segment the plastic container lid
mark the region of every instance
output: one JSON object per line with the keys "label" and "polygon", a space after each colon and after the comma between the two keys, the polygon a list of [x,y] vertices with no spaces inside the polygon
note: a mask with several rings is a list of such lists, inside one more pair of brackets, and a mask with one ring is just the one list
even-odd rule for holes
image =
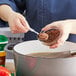
{"label": "plastic container lid", "polygon": [[8,43],[8,38],[6,36],[2,35],[0,35],[0,44],[3,44]]}
{"label": "plastic container lid", "polygon": [[6,36],[2,35],[0,35],[0,51],[4,51],[4,49],[6,45],[8,42],[8,38]]}
{"label": "plastic container lid", "polygon": [[0,53],[0,57],[5,56],[6,56],[6,52],[5,51],[1,51]]}

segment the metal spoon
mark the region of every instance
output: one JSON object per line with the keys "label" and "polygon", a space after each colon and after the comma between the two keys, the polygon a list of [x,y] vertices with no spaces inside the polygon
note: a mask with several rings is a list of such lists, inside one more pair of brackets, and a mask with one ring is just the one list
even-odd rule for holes
{"label": "metal spoon", "polygon": [[30,31],[33,32],[38,35],[39,33],[30,27]]}
{"label": "metal spoon", "polygon": [[26,20],[26,24],[29,29],[29,31],[33,32],[38,35],[39,33],[32,28],[30,26],[28,22],[27,21],[26,19],[25,22]]}

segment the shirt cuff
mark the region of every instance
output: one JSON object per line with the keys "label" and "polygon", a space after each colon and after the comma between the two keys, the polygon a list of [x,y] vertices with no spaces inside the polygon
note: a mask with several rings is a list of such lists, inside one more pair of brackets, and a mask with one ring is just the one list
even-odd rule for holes
{"label": "shirt cuff", "polygon": [[14,1],[15,0],[0,0],[0,5],[4,5],[5,4],[10,6],[14,11],[18,12],[19,11]]}
{"label": "shirt cuff", "polygon": [[1,5],[5,4],[10,6],[11,5],[9,0],[0,0],[0,5]]}

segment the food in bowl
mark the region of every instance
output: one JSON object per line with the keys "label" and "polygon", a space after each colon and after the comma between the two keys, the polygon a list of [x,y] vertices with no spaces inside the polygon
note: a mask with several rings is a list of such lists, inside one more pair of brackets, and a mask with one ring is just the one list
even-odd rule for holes
{"label": "food in bowl", "polygon": [[59,38],[61,35],[61,31],[58,29],[51,29],[49,30],[40,32],[38,36],[38,39],[43,42],[46,43],[48,44],[46,45],[50,45],[50,46],[56,43]]}

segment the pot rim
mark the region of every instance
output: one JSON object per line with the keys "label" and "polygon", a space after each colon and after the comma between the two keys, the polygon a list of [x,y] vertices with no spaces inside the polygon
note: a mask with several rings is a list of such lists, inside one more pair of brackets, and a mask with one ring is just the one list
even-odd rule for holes
{"label": "pot rim", "polygon": [[[30,40],[31,41],[22,42],[15,45],[13,49],[14,53],[16,53],[20,55],[29,57],[36,58],[49,59],[64,59],[64,58],[51,58],[39,57],[27,56],[27,54],[23,54],[18,52],[16,48],[17,47],[22,44],[29,42],[34,42],[39,40]],[[65,58],[66,59],[68,58],[72,58],[74,57],[69,57]],[[62,51],[58,51],[56,52],[61,52]],[[71,41],[70,43],[72,43]],[[76,45],[75,43],[72,44],[75,44]],[[55,52],[57,51],[53,51]],[[63,50],[62,52],[64,52]],[[74,59],[75,58],[76,58],[75,56]],[[39,42],[40,42],[41,41],[39,41]],[[68,41],[67,40],[67,42],[68,42]],[[48,46],[47,45],[47,47],[48,47]],[[48,50],[48,52],[49,52],[49,51]]]}

